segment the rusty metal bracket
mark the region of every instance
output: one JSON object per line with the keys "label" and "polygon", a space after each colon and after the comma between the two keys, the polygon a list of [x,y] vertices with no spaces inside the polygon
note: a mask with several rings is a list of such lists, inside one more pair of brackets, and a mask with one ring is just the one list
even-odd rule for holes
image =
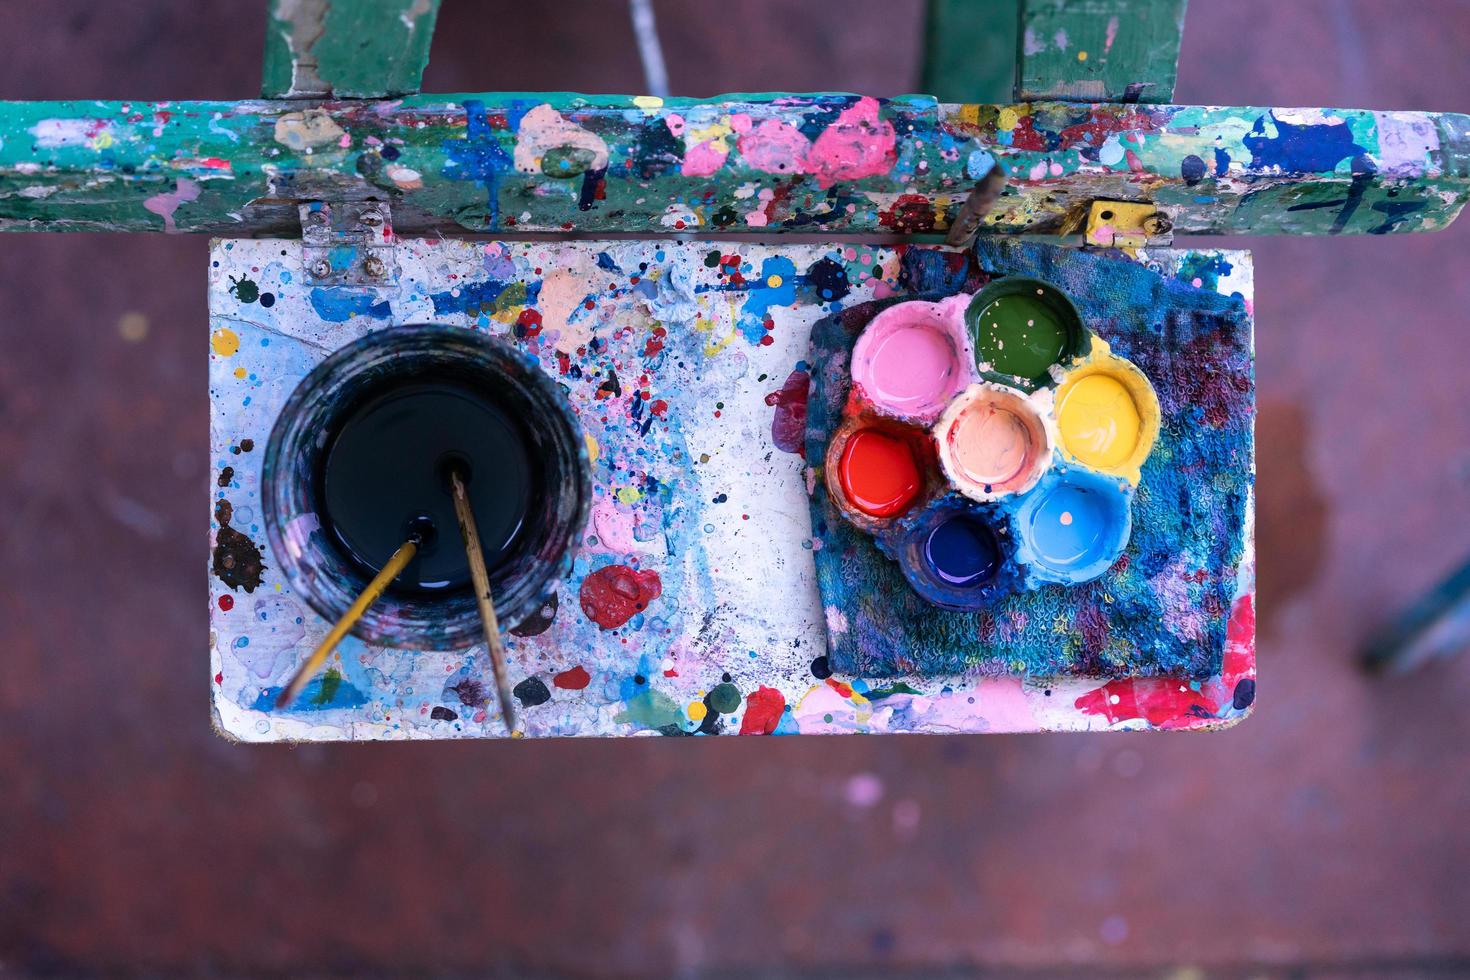
{"label": "rusty metal bracket", "polygon": [[1118,248],[1131,253],[1140,247],[1168,247],[1172,242],[1173,221],[1153,203],[1102,200],[1091,202],[1084,230],[1084,244],[1088,246]]}
{"label": "rusty metal bracket", "polygon": [[398,270],[390,210],[386,202],[373,201],[328,203],[315,201],[299,205],[303,245],[303,264],[311,285],[385,285],[397,280]]}

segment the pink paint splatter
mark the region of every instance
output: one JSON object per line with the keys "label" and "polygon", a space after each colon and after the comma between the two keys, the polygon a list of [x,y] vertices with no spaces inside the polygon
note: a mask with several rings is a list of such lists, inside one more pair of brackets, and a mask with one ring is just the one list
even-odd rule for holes
{"label": "pink paint splatter", "polygon": [[182,204],[196,200],[200,193],[200,187],[190,179],[181,177],[177,182],[174,192],[164,192],[145,199],[143,205],[145,209],[161,216],[164,222],[165,233],[178,233],[173,215]]}
{"label": "pink paint splatter", "polygon": [[896,161],[895,133],[891,124],[879,118],[879,103],[871,97],[864,97],[846,110],[818,136],[807,156],[807,171],[817,177],[819,186],[825,189],[842,180],[849,180],[886,173]]}
{"label": "pink paint splatter", "polygon": [[870,772],[854,774],[847,781],[844,793],[847,802],[855,808],[866,809],[873,807],[883,798],[885,790],[884,784],[878,776]]}
{"label": "pink paint splatter", "polygon": [[711,176],[723,166],[729,154],[729,145],[722,139],[703,141],[687,147],[682,165],[682,174],[686,176]]}
{"label": "pink paint splatter", "polygon": [[806,425],[810,379],[809,372],[799,369],[792,372],[779,390],[766,395],[764,403],[775,408],[771,431],[773,443],[782,451],[805,456]]}
{"label": "pink paint splatter", "polygon": [[756,124],[747,113],[731,116],[731,126],[738,135],[737,146],[745,164],[754,169],[769,173],[801,174],[806,170],[805,160],[811,144],[798,129],[780,120],[768,119]]}

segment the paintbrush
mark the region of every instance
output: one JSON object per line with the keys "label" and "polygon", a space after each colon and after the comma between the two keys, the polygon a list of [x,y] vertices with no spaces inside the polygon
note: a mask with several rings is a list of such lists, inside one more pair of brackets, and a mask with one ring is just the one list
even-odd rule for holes
{"label": "paintbrush", "polygon": [[466,484],[460,466],[452,466],[449,471],[452,497],[461,534],[464,540],[469,567],[490,659],[502,715],[508,731],[514,732],[515,713],[506,675],[505,657],[492,596],[492,590],[472,509],[468,498]]}
{"label": "paintbrush", "polygon": [[322,642],[292,678],[289,684],[282,690],[275,703],[276,708],[284,708],[298,695],[341,641],[389,585],[403,570],[414,557],[423,540],[416,532],[396,550],[388,561],[332,628]]}

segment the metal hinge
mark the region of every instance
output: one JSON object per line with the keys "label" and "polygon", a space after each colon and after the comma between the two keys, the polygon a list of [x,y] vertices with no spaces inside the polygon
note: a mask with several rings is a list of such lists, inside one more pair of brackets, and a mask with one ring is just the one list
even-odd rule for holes
{"label": "metal hinge", "polygon": [[1110,247],[1131,251],[1141,247],[1168,247],[1172,242],[1172,220],[1154,204],[1147,202],[1104,201],[1091,202],[1084,231],[1084,243],[1089,246]]}
{"label": "metal hinge", "polygon": [[398,272],[390,210],[386,202],[365,201],[361,202],[310,202],[299,205],[303,244],[303,265],[311,285],[386,285],[396,280]]}

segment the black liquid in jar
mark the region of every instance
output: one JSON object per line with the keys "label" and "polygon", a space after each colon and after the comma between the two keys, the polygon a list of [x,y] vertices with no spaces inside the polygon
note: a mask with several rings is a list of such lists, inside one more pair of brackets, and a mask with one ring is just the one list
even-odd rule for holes
{"label": "black liquid in jar", "polygon": [[369,397],[348,415],[328,447],[322,481],[324,526],[367,575],[376,574],[414,531],[424,536],[417,555],[391,587],[398,592],[438,593],[468,586],[471,576],[450,493],[449,467],[456,465],[468,475],[467,490],[491,576],[512,556],[521,537],[537,482],[523,428],[501,408],[463,384],[436,381],[399,384]]}

